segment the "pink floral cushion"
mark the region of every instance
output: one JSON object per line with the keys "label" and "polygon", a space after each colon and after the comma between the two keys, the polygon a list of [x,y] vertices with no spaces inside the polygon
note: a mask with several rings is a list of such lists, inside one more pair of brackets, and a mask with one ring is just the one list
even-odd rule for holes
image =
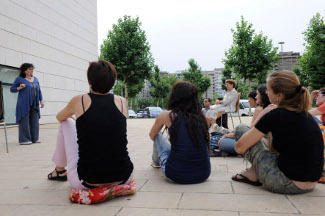
{"label": "pink floral cushion", "polygon": [[74,202],[80,204],[85,204],[87,205],[101,202],[112,199],[118,196],[128,195],[133,194],[136,192],[136,181],[134,180],[128,185],[107,185],[91,189],[83,190],[72,190],[72,191],[69,198],[71,202]]}

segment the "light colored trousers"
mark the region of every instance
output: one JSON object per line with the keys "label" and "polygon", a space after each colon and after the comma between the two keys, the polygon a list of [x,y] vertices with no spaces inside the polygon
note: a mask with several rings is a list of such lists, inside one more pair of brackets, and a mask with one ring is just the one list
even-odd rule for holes
{"label": "light colored trousers", "polygon": [[[66,167],[67,171],[67,175],[68,181],[72,187],[72,188],[77,189],[89,189],[84,186],[79,178],[77,170],[77,165],[79,157],[78,149],[77,136],[76,125],[76,121],[70,118],[60,123],[57,139],[56,149],[53,156],[52,160],[57,166],[62,167]],[[133,179],[133,172],[130,177],[125,184],[129,184]]]}

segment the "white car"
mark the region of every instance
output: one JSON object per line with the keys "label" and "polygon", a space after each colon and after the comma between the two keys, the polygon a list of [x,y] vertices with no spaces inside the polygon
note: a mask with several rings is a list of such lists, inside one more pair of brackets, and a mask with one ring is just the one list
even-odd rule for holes
{"label": "white car", "polygon": [[255,109],[256,108],[251,107],[251,113],[249,113],[249,101],[247,100],[240,100],[239,107],[239,115],[242,116],[253,116]]}
{"label": "white car", "polygon": [[137,118],[137,114],[132,110],[128,110],[129,118]]}

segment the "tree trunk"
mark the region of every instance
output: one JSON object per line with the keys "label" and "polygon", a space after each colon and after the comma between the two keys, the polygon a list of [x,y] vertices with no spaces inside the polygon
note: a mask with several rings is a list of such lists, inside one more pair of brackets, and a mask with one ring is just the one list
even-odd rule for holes
{"label": "tree trunk", "polygon": [[157,99],[157,107],[159,107],[159,99]]}
{"label": "tree trunk", "polygon": [[127,86],[127,82],[125,82],[125,93],[126,105],[127,115],[127,119],[129,117],[128,110],[129,110],[128,105],[128,95]]}

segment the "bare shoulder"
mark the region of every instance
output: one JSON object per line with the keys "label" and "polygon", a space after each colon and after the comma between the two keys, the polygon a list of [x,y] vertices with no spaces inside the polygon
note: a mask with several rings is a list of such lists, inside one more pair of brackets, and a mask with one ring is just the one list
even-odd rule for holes
{"label": "bare shoulder", "polygon": [[123,97],[118,95],[114,95],[114,100],[117,101],[121,101],[121,99],[123,103],[126,103],[126,99]]}
{"label": "bare shoulder", "polygon": [[171,124],[170,113],[170,111],[165,111],[161,113],[160,113],[157,118],[156,121],[158,121],[163,124],[167,126],[168,128]]}
{"label": "bare shoulder", "polygon": [[81,102],[82,95],[76,95],[78,96],[74,96],[70,101],[69,104],[73,105],[77,104]]}

